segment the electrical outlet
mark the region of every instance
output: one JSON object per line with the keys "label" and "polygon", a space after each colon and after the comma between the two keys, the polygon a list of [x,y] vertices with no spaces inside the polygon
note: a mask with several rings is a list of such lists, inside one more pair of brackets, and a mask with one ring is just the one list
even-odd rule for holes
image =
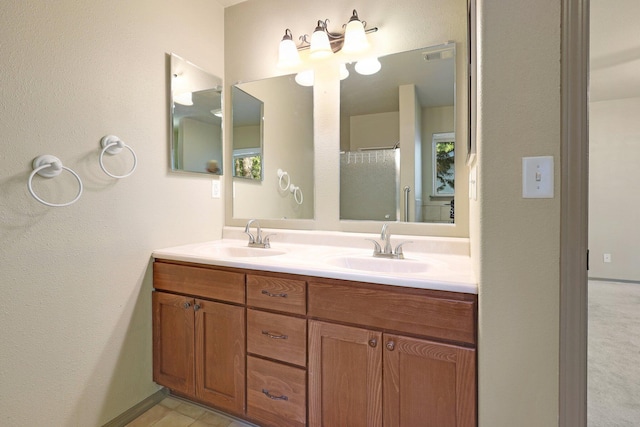
{"label": "electrical outlet", "polygon": [[611,263],[612,261],[612,259],[611,254],[607,253],[604,253],[603,256],[603,262],[606,263]]}
{"label": "electrical outlet", "polygon": [[212,190],[211,197],[215,199],[219,199],[221,195],[220,192],[221,192],[220,185],[220,181],[218,180],[213,180],[212,183]]}

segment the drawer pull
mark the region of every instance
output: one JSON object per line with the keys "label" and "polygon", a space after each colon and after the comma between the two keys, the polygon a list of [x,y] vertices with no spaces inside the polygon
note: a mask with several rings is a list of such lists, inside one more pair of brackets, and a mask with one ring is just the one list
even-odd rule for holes
{"label": "drawer pull", "polygon": [[288,294],[284,293],[272,293],[266,290],[262,290],[261,293],[267,296],[272,297],[279,297],[286,298]]}
{"label": "drawer pull", "polygon": [[369,340],[368,343],[370,347],[375,348],[377,345],[377,339],[375,338],[373,338]]}
{"label": "drawer pull", "polygon": [[194,305],[194,311],[199,311],[197,310],[201,309],[201,305],[197,303],[195,304]]}
{"label": "drawer pull", "polygon": [[395,348],[395,342],[393,341],[389,341],[388,343],[387,341],[386,347],[389,351],[393,351]]}
{"label": "drawer pull", "polygon": [[275,339],[288,339],[288,336],[286,335],[278,334],[274,334],[268,331],[263,330],[261,334],[266,335],[270,338]]}
{"label": "drawer pull", "polygon": [[183,308],[187,309],[191,307],[191,303],[187,301],[188,302],[184,302],[183,304]]}
{"label": "drawer pull", "polygon": [[273,400],[281,400],[288,401],[288,397],[285,395],[275,396],[277,395],[272,395],[269,390],[263,389],[262,388],[262,393],[263,393],[268,397]]}

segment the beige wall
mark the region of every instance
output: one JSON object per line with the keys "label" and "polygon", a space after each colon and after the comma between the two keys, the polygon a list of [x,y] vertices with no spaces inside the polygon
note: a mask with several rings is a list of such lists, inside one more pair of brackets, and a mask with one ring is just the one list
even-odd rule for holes
{"label": "beige wall", "polygon": [[[638,263],[638,251],[640,235],[638,221],[638,212],[640,208],[640,170],[637,163],[640,158],[640,124],[637,119],[640,114],[640,98],[630,98],[591,102],[589,106],[589,135],[590,139],[589,174],[589,221],[590,277],[623,280],[640,281],[640,267]],[[603,253],[611,254],[611,263],[603,263]]]}
{"label": "beige wall", "polygon": [[[167,52],[174,52],[216,75],[223,75],[223,9],[212,1],[196,0],[180,2],[115,0],[26,2],[4,1],[0,18],[0,36],[3,60],[1,92],[0,220],[0,423],[4,426],[96,426],[104,424],[159,389],[151,380],[151,291],[150,254],[154,248],[219,238],[223,221],[222,201],[211,199],[211,177],[168,173]],[[31,160],[41,154],[53,154],[83,177],[86,191],[78,202],[66,208],[50,208],[36,202],[26,190]],[[133,176],[117,181],[101,172],[98,162],[100,138],[108,133],[118,135],[136,151],[140,163]],[[42,196],[57,202],[76,191],[66,174],[39,187]]]}
{"label": "beige wall", "polygon": [[[472,254],[479,282],[479,418],[481,426],[502,426],[537,427],[558,425],[559,284],[560,207],[559,156],[561,127],[560,100],[560,2],[553,0],[510,0],[498,1],[478,0],[478,147],[477,166],[479,187],[478,200],[471,203],[471,228]],[[555,158],[555,199],[522,199],[521,157],[551,155]]]}

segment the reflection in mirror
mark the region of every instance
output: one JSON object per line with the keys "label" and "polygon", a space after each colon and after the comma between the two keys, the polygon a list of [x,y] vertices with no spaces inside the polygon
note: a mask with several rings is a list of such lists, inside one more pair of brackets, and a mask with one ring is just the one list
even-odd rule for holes
{"label": "reflection in mirror", "polygon": [[[394,54],[379,58],[383,68],[376,74],[367,76],[352,72],[341,83],[340,122],[340,220],[367,220],[453,223],[453,190],[455,186],[453,174],[453,143],[440,162],[433,152],[433,142],[436,135],[447,134],[448,143],[455,142],[455,42],[442,45]],[[438,184],[441,177],[447,181],[445,187],[438,191],[442,183]],[[449,165],[445,171],[438,173],[436,168]]]}
{"label": "reflection in mirror", "polygon": [[259,180],[263,180],[262,169],[262,125],[263,109],[264,103],[257,98],[245,92],[235,85],[232,89],[232,108],[233,136],[234,140],[233,151],[233,176],[235,177]]}
{"label": "reflection in mirror", "polygon": [[[233,217],[237,219],[314,219],[314,201],[313,88],[300,86],[295,82],[293,74],[249,82],[239,83],[232,88],[232,143],[234,170],[233,191]],[[260,114],[256,122],[256,110]]]}
{"label": "reflection in mirror", "polygon": [[171,125],[171,170],[178,171],[205,173],[222,175],[223,158],[222,153],[222,80],[177,56],[171,53],[170,65],[171,95],[170,99]]}

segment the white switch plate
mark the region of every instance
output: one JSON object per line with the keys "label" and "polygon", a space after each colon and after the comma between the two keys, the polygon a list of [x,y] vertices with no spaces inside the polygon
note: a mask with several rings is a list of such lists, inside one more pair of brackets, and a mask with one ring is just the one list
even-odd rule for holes
{"label": "white switch plate", "polygon": [[554,164],[552,156],[541,156],[539,157],[522,157],[523,183],[523,198],[554,198]]}
{"label": "white switch plate", "polygon": [[218,180],[213,180],[212,183],[212,190],[211,197],[215,199],[219,199],[221,195],[220,192],[220,181]]}
{"label": "white switch plate", "polygon": [[607,253],[604,253],[603,256],[603,262],[606,263],[611,263],[612,261],[611,254]]}

